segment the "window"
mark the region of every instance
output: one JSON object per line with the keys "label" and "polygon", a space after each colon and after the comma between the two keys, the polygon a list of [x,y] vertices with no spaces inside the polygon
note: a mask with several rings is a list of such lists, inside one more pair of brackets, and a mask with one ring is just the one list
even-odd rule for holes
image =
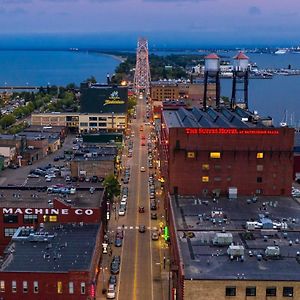
{"label": "window", "polygon": [[231,181],[233,179],[231,177],[227,177],[227,181]]}
{"label": "window", "polygon": [[23,293],[27,293],[28,291],[28,285],[27,281],[23,281]]}
{"label": "window", "polygon": [[62,283],[63,282],[59,281],[57,283],[57,292],[58,294],[62,294]]}
{"label": "window", "polygon": [[4,214],[4,223],[18,223],[18,215],[14,214]]}
{"label": "window", "polygon": [[105,117],[98,117],[98,121],[106,121],[108,119]]}
{"label": "window", "polygon": [[49,221],[52,222],[57,222],[57,216],[55,215],[50,215],[49,217]]}
{"label": "window", "polygon": [[215,159],[219,159],[221,157],[221,153],[219,152],[210,152],[210,158]]}
{"label": "window", "polygon": [[276,296],[276,287],[267,287],[266,290],[266,296]]}
{"label": "window", "polygon": [[256,287],[246,287],[246,296],[256,296]]}
{"label": "window", "polygon": [[81,282],[81,294],[85,294],[86,293],[85,288],[85,282]]}
{"label": "window", "polygon": [[4,228],[4,233],[5,237],[12,237],[17,230],[17,228]]}
{"label": "window", "polygon": [[24,218],[24,223],[27,224],[34,224],[38,222],[38,216],[36,215],[24,215],[23,220]]}
{"label": "window", "polygon": [[90,122],[89,125],[91,127],[97,127],[97,123],[95,122]]}
{"label": "window", "polygon": [[221,165],[215,165],[214,168],[216,170],[220,170],[221,169]]}
{"label": "window", "polygon": [[257,165],[257,171],[263,171],[263,165]]}
{"label": "window", "polygon": [[258,152],[256,156],[258,160],[259,159],[263,159],[264,155],[264,153],[262,152]]}
{"label": "window", "polygon": [[187,158],[195,158],[195,152],[191,151],[187,152]]}
{"label": "window", "polygon": [[209,164],[202,164],[202,170],[209,170]]}
{"label": "window", "polygon": [[38,287],[38,281],[34,281],[33,284],[33,291],[34,293],[38,293],[39,292]]}
{"label": "window", "polygon": [[17,286],[16,281],[12,281],[12,293],[16,293],[17,291]]}
{"label": "window", "polygon": [[202,176],[202,182],[209,182],[209,176]]}
{"label": "window", "polygon": [[225,294],[227,296],[236,296],[236,287],[226,287]]}
{"label": "window", "polygon": [[262,177],[257,177],[257,183],[262,183]]}
{"label": "window", "polygon": [[88,123],[86,122],[81,122],[80,125],[82,127],[88,127]]}
{"label": "window", "polygon": [[100,127],[106,127],[107,125],[107,123],[103,122],[99,122],[98,125]]}
{"label": "window", "polygon": [[74,283],[73,282],[69,282],[69,294],[74,294]]}
{"label": "window", "polygon": [[97,117],[89,117],[89,121],[97,121]]}
{"label": "window", "polygon": [[283,287],[283,297],[293,297],[293,287]]}
{"label": "window", "polygon": [[220,182],[218,181],[221,181],[221,177],[216,177],[215,176],[214,181]]}
{"label": "window", "polygon": [[5,292],[5,282],[6,281],[2,280],[0,282],[0,292],[3,293]]}

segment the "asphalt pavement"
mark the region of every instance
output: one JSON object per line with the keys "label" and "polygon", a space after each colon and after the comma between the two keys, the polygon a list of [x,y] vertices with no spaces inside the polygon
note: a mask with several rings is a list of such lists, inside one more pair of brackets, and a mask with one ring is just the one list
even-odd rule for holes
{"label": "asphalt pavement", "polygon": [[[151,128],[144,124],[144,118],[146,114],[146,106],[145,99],[138,100],[137,111],[137,119],[133,120],[131,127],[131,131],[135,135],[131,139],[133,142],[133,154],[132,158],[127,158],[127,146],[124,150],[123,161],[123,165],[130,166],[131,175],[128,186],[129,190],[129,195],[127,203],[127,210],[125,216],[118,216],[118,210],[111,214],[111,219],[109,222],[109,230],[108,235],[113,242],[117,228],[123,230],[123,243],[122,247],[116,247],[111,243],[112,255],[104,254],[100,268],[100,272],[98,280],[98,290],[101,291],[101,287],[107,288],[110,269],[110,263],[113,255],[120,255],[121,259],[120,272],[118,276],[116,299],[123,300],[164,300],[168,300],[168,274],[166,264],[168,257],[168,250],[162,238],[157,241],[152,241],[151,236],[151,232],[159,228],[159,224],[163,219],[163,208],[162,202],[157,212],[158,220],[151,220],[150,214],[151,214],[148,190],[148,183],[149,173],[154,173],[154,169],[149,170],[147,164],[148,157],[147,150],[147,141]],[[143,233],[139,232],[138,227],[143,224],[147,230]],[[146,141],[145,146],[142,146],[141,139],[142,134],[146,137]],[[140,214],[138,211],[139,206],[144,206],[145,212]],[[96,299],[105,299],[106,297],[99,292]],[[145,167],[145,172],[141,172],[141,167]],[[143,131],[140,131],[140,125],[143,125]]]}

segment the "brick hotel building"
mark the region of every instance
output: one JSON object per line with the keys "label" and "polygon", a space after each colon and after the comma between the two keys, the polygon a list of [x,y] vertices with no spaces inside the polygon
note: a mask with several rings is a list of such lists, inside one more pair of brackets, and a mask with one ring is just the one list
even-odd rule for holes
{"label": "brick hotel building", "polygon": [[198,108],[187,109],[183,107],[175,107],[163,110],[160,141],[161,163],[163,176],[167,179],[168,187],[171,194],[204,196],[209,195],[228,195],[230,188],[234,188],[238,195],[251,195],[255,194],[266,195],[290,195],[293,170],[293,159],[294,129],[286,127],[274,127],[271,118],[262,118],[255,114],[237,107],[233,110],[223,107],[219,109],[209,108],[205,111]]}

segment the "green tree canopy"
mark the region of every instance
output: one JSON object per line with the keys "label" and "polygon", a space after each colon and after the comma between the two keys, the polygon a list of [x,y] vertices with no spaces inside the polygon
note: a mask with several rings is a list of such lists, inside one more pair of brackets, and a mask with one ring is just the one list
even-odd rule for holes
{"label": "green tree canopy", "polygon": [[115,175],[113,174],[111,174],[106,176],[103,182],[103,184],[106,189],[107,195],[110,200],[112,200],[114,196],[115,197],[116,197],[120,195],[120,185]]}

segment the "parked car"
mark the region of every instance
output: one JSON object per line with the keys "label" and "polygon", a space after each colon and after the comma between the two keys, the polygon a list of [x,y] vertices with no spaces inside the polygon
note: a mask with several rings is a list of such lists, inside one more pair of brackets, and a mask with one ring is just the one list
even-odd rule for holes
{"label": "parked car", "polygon": [[115,241],[115,246],[117,247],[121,247],[122,245],[122,239],[120,238],[116,238]]}
{"label": "parked car", "polygon": [[112,262],[110,268],[111,274],[118,274],[119,272],[119,267],[120,267],[118,263],[114,262]]}
{"label": "parked car", "polygon": [[115,286],[116,286],[117,282],[117,276],[115,275],[110,275],[108,283],[109,283],[110,286],[111,284]]}
{"label": "parked car", "polygon": [[115,299],[116,295],[115,288],[115,284],[109,284],[109,286],[106,294],[106,298],[109,299]]}

